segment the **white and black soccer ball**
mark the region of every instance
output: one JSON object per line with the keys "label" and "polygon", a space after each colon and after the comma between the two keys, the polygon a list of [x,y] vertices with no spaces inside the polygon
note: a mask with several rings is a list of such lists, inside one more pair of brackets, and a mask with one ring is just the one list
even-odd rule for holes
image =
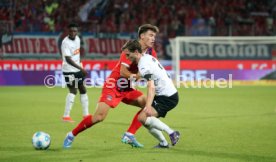
{"label": "white and black soccer ball", "polygon": [[32,144],[35,149],[40,150],[45,150],[49,148],[51,141],[50,135],[44,132],[40,131],[39,131],[35,133],[34,134],[32,138]]}

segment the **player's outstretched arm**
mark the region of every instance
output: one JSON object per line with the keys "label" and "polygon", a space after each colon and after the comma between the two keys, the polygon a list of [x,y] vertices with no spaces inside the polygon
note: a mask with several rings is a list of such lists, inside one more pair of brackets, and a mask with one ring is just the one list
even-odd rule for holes
{"label": "player's outstretched arm", "polygon": [[131,73],[128,69],[127,66],[126,66],[122,64],[121,63],[120,69],[120,73],[121,77],[128,78],[133,78],[137,80],[138,78],[139,80],[139,75]]}

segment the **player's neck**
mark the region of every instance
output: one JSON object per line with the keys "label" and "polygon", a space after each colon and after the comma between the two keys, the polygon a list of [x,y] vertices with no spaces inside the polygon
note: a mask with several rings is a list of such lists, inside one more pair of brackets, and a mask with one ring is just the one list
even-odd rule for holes
{"label": "player's neck", "polygon": [[75,40],[75,37],[71,38],[73,37],[68,36],[69,39],[73,41]]}
{"label": "player's neck", "polygon": [[147,51],[148,47],[144,47],[144,49],[142,46],[142,53],[145,53]]}
{"label": "player's neck", "polygon": [[146,52],[148,48],[144,43],[140,41],[140,42],[142,49],[142,53],[145,53]]}
{"label": "player's neck", "polygon": [[136,59],[136,63],[138,64],[140,60],[140,58],[141,58],[143,54],[142,54],[138,55],[138,57]]}

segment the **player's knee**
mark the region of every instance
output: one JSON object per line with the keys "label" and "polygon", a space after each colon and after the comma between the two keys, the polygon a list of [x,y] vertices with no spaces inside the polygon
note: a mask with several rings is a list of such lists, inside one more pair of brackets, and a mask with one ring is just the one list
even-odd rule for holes
{"label": "player's knee", "polygon": [[97,115],[96,114],[93,118],[94,121],[92,122],[95,123],[101,122],[105,119],[105,115],[101,114]]}
{"label": "player's knee", "polygon": [[79,90],[80,94],[85,94],[87,92],[85,87],[82,85],[80,87],[79,85]]}
{"label": "player's knee", "polygon": [[79,90],[80,94],[86,94],[87,91],[85,90]]}
{"label": "player's knee", "polygon": [[139,97],[138,100],[139,107],[144,108],[146,104],[146,97],[143,95]]}
{"label": "player's knee", "polygon": [[75,96],[77,93],[77,89],[73,88],[69,88],[70,93],[74,94]]}
{"label": "player's knee", "polygon": [[141,112],[138,117],[138,120],[144,125],[145,125],[146,117],[144,114],[144,113]]}

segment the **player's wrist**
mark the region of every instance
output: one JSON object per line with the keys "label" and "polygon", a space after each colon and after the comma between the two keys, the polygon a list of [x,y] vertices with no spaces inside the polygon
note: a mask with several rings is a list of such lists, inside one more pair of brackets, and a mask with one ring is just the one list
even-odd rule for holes
{"label": "player's wrist", "polygon": [[138,74],[131,74],[129,78],[131,78],[129,79],[134,81],[138,80],[137,75]]}
{"label": "player's wrist", "polygon": [[136,75],[136,79],[139,80],[141,77],[140,73],[137,73]]}

